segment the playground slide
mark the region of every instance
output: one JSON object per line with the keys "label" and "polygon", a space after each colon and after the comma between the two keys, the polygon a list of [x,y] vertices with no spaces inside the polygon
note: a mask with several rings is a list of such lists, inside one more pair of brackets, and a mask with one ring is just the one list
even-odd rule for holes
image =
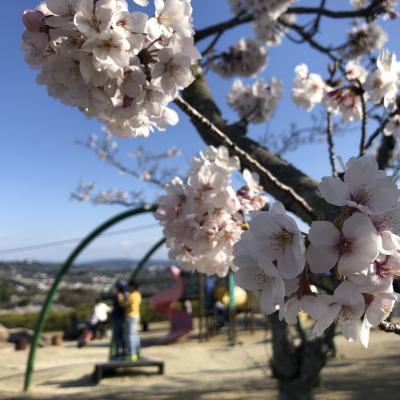
{"label": "playground slide", "polygon": [[161,341],[161,343],[166,344],[172,343],[189,333],[192,329],[192,317],[184,310],[175,308],[175,302],[182,298],[186,290],[185,283],[181,276],[180,271],[177,267],[171,267],[170,272],[173,276],[175,280],[175,284],[166,290],[152,296],[150,303],[151,307],[158,312],[166,316],[170,321],[170,328],[169,332]]}

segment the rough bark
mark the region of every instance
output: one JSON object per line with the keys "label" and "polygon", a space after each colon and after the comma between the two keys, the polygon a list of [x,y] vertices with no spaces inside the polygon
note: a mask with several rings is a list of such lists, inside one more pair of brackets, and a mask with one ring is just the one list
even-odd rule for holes
{"label": "rough bark", "polygon": [[[205,77],[200,72],[192,85],[183,92],[184,99],[220,129],[241,148],[250,154],[265,167],[269,169],[281,182],[291,187],[309,203],[320,217],[331,218],[337,213],[336,207],[329,207],[327,203],[322,199],[318,193],[318,183],[314,180],[286,161],[275,155],[266,148],[250,138],[246,136],[246,127],[240,124],[229,125],[223,118],[220,111],[214,101]],[[290,199],[287,194],[272,185],[265,179],[261,178],[261,183],[266,191],[283,203],[288,210],[291,211],[308,223],[312,222],[310,216],[297,204]],[[204,141],[209,145],[221,145],[220,141],[206,129],[194,121],[192,121]],[[248,167],[246,164],[241,167]]]}
{"label": "rough bark", "polygon": [[319,385],[320,372],[328,360],[328,356],[334,352],[333,339],[335,325],[332,325],[327,331],[323,337],[310,340],[303,341],[300,346],[295,347],[289,337],[287,324],[283,321],[279,321],[278,314],[274,313],[269,318],[273,336],[273,357],[271,361],[271,368],[274,376],[278,382],[278,400],[312,400],[314,388]]}

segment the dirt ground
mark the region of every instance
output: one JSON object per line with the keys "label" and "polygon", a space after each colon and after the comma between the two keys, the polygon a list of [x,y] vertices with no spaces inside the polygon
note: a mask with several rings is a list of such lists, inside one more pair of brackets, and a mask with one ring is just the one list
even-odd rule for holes
{"label": "dirt ground", "polygon": [[[165,361],[165,376],[140,374],[110,377],[102,380],[98,386],[93,385],[91,378],[95,363],[106,361],[108,354],[108,346],[106,341],[96,341],[82,349],[77,349],[75,343],[65,343],[60,347],[47,347],[39,349],[34,382],[31,392],[27,395],[20,392],[22,384],[27,352],[15,352],[11,345],[3,345],[0,349],[0,399],[17,399],[128,400],[132,399],[145,400],[257,400],[272,400],[276,397],[275,385],[268,368],[268,359],[271,354],[270,338],[262,330],[252,334],[239,332],[239,344],[233,347],[228,345],[226,337],[221,335],[205,343],[201,343],[193,338],[170,346],[151,346],[143,349],[143,357]],[[323,370],[321,387],[317,389],[317,400],[400,400],[400,337],[382,332],[372,332],[370,349],[366,350],[358,344],[349,343],[339,336],[337,340],[338,356]]]}

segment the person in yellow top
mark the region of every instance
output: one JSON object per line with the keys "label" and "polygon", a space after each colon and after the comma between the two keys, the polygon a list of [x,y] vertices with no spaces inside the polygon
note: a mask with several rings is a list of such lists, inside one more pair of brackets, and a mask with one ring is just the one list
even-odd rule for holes
{"label": "person in yellow top", "polygon": [[124,328],[125,338],[126,354],[125,358],[130,361],[135,361],[139,358],[140,344],[139,327],[140,329],[140,309],[142,298],[137,283],[132,280],[128,283],[128,292],[123,304],[125,311],[125,324]]}

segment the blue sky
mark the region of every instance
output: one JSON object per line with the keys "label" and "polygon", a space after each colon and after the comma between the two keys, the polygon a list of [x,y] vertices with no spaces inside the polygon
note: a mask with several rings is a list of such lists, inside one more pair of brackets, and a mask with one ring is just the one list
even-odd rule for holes
{"label": "blue sky", "polygon": [[[70,194],[80,182],[97,182],[99,189],[114,187],[129,191],[139,189],[129,177],[120,175],[112,168],[99,162],[93,154],[74,144],[74,140],[83,139],[90,133],[101,133],[101,125],[94,119],[88,120],[79,111],[65,106],[48,96],[45,88],[35,83],[36,71],[30,69],[24,62],[20,46],[23,29],[21,14],[24,9],[32,9],[37,5],[37,0],[4,1],[5,12],[1,28],[0,43],[3,54],[0,78],[2,91],[0,106],[2,113],[0,156],[1,179],[0,216],[0,251],[17,247],[83,236],[104,220],[121,211],[119,206],[97,206],[70,201]],[[305,61],[312,70],[324,74],[327,60],[304,45],[299,47],[286,41],[282,46],[271,49],[268,66],[262,75],[267,78],[273,75],[284,81],[285,96],[273,120],[266,125],[256,125],[251,128],[251,136],[256,137],[262,136],[266,130],[278,132],[286,129],[289,121],[294,121],[300,126],[308,126],[309,116],[305,111],[296,108],[289,97],[294,66]],[[185,170],[190,156],[202,148],[203,144],[196,132],[184,115],[180,114],[181,120],[179,124],[162,133],[156,133],[147,139],[125,139],[119,141],[120,153],[125,154],[141,146],[158,152],[176,145],[183,151],[178,163]],[[98,240],[82,255],[82,260],[125,257],[139,258],[151,244],[161,236],[161,229],[157,227],[138,233],[127,234]],[[288,160],[316,178],[329,174],[329,165],[324,144],[304,147],[287,155]],[[195,27],[201,28],[231,17],[226,0],[193,0]],[[28,258],[59,261],[66,257],[73,245],[27,252],[1,255],[0,259],[23,259]],[[217,101],[228,120],[235,121],[235,115],[225,104],[225,97],[231,85],[232,80],[223,80],[210,73],[209,79]],[[359,133],[350,128],[348,133],[336,140],[337,151],[345,160],[350,156],[358,141]],[[326,21],[324,39],[328,42],[343,36],[343,32],[349,29],[349,22]],[[224,35],[218,47],[222,49],[244,36],[252,37],[250,26],[243,26]],[[398,39],[400,31],[398,22],[385,22],[384,25],[392,39],[386,47],[400,55]],[[128,228],[155,222],[150,215],[122,223],[116,229]],[[328,6],[348,8],[348,0],[330,1]],[[317,1],[301,1],[305,5],[314,5]],[[163,249],[158,255],[164,256],[167,250]]]}

